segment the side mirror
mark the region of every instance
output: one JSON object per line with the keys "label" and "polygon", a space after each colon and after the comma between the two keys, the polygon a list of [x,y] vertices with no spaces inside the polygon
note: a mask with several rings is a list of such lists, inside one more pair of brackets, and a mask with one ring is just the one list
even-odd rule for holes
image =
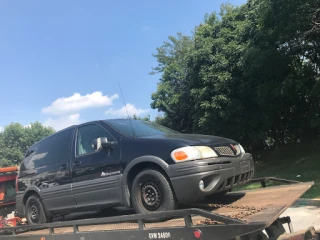
{"label": "side mirror", "polygon": [[115,145],[115,142],[109,142],[107,138],[108,137],[99,137],[101,138],[94,139],[92,142],[92,148],[96,151],[102,149],[113,149]]}

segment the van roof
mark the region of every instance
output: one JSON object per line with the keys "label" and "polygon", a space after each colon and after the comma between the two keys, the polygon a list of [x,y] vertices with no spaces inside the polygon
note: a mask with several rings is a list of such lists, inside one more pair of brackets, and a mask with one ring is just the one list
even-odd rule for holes
{"label": "van roof", "polygon": [[31,146],[30,145],[29,149],[40,142],[48,138],[57,134],[65,131],[76,127],[78,125],[73,125],[71,126],[66,128],[53,133],[53,134],[50,135],[36,142]]}

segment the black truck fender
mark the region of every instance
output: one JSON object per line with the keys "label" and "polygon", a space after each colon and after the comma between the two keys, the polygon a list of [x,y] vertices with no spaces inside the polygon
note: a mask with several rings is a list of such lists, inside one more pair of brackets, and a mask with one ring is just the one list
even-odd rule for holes
{"label": "black truck fender", "polygon": [[167,175],[168,173],[168,167],[169,165],[162,159],[158,157],[150,155],[145,155],[147,156],[141,156],[131,161],[130,162],[126,167],[123,173],[121,181],[122,194],[123,198],[123,203],[125,207],[131,207],[130,195],[130,191],[128,185],[128,175],[133,168],[138,165],[143,163],[156,165],[162,169]]}
{"label": "black truck fender", "polygon": [[[43,199],[43,197],[39,188],[33,185],[30,185],[21,195],[20,193],[20,197],[23,199],[23,205],[25,205],[24,204],[27,200],[28,197],[35,193],[39,195],[40,199]],[[42,201],[43,206],[46,212],[47,213],[48,213],[47,208],[44,202]],[[21,206],[19,207],[23,207],[24,210],[24,206]]]}

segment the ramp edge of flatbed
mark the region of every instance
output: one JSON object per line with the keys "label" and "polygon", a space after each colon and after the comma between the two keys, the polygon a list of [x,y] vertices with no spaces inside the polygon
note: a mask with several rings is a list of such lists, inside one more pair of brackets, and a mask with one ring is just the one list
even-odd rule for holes
{"label": "ramp edge of flatbed", "polygon": [[[217,220],[227,220],[232,225],[250,226],[263,229],[269,226],[274,221],[289,207],[315,183],[313,182],[302,182],[298,183],[288,184],[285,185],[241,191],[230,193],[233,194],[239,194],[244,193],[245,195],[256,194],[260,192],[269,192],[269,191],[282,193],[283,191],[278,190],[285,188],[290,188],[293,190],[298,190],[295,188],[302,188],[293,195],[291,200],[282,205],[277,209],[273,210],[272,218],[267,221],[259,221],[259,218],[254,221],[243,223],[237,221],[233,221],[225,215],[202,209],[195,209],[179,210],[168,212],[162,212],[151,214],[153,216],[140,214],[111,217],[86,219],[52,223],[34,226],[22,226],[5,228],[2,230],[11,231],[17,231],[23,229],[29,231],[17,236],[40,236],[44,235],[37,231],[41,229],[49,229],[49,233],[54,231],[53,229],[65,228],[66,227],[73,228],[72,232],[62,233],[62,234],[83,233],[87,232],[79,232],[78,226],[88,226],[100,224],[104,225],[129,222],[130,221],[134,221],[139,224],[137,230],[142,230],[169,229],[173,229],[173,227],[169,225],[163,225],[158,228],[141,228],[142,222],[144,220],[152,217],[165,215],[170,217],[176,217],[178,216],[183,217],[182,221],[187,219],[186,216],[197,214],[206,218],[210,218],[214,219],[218,214],[221,218]],[[186,225],[199,228],[202,227],[213,227],[216,225],[192,225],[192,219],[191,223],[186,222]],[[104,231],[107,232],[113,232],[118,230],[102,230],[92,231],[91,233]],[[122,229],[118,231],[128,231],[131,229]]]}

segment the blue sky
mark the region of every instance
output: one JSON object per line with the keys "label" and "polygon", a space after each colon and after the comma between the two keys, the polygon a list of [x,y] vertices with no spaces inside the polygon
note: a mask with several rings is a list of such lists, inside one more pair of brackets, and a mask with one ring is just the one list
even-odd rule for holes
{"label": "blue sky", "polygon": [[[119,117],[124,117],[123,103],[117,82],[120,82],[129,112],[143,116],[148,114],[153,118],[158,114],[157,110],[150,110],[151,95],[156,89],[159,75],[152,76],[148,74],[156,63],[152,55],[169,35],[175,35],[179,31],[185,34],[190,34],[194,27],[203,21],[205,13],[218,12],[220,6],[226,0],[196,0],[128,1],[109,1],[105,0],[83,1],[74,0],[64,1],[60,0],[50,1],[35,0],[23,1],[1,0],[0,6],[0,129],[11,122],[19,122],[25,126],[37,120],[58,130],[70,125],[92,120]],[[242,4],[246,0],[229,0],[228,2],[237,5]]]}

